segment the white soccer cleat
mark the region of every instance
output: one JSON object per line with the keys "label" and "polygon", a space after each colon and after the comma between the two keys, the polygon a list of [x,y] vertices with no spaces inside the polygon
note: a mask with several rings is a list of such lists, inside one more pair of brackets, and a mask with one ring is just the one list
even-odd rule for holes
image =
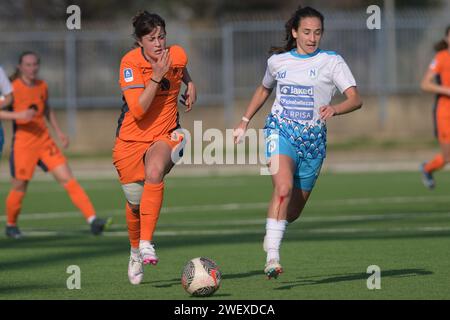
{"label": "white soccer cleat", "polygon": [[155,251],[154,246],[151,242],[145,242],[140,244],[139,249],[142,259],[144,265],[146,265],[150,264],[155,265],[158,263],[159,259],[156,255]]}
{"label": "white soccer cleat", "polygon": [[130,258],[128,268],[128,277],[131,284],[136,285],[140,284],[142,282],[144,274],[143,263],[142,259],[139,257],[135,257],[137,256],[130,255]]}
{"label": "white soccer cleat", "polygon": [[267,262],[265,266],[264,273],[267,275],[268,279],[274,278],[276,279],[277,278],[279,274],[283,273],[283,269],[278,260],[274,259],[272,259]]}

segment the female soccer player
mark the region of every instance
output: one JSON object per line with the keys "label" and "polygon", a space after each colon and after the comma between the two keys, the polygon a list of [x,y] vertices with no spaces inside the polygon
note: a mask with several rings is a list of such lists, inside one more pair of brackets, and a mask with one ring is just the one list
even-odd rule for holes
{"label": "female soccer player", "polygon": [[[353,75],[341,56],[331,51],[324,51],[319,48],[324,29],[324,16],[312,7],[299,7],[285,25],[286,43],[283,48],[272,48],[271,53],[275,53],[268,59],[266,72],[261,84],[256,90],[242,119],[234,131],[236,144],[241,140],[250,120],[263,105],[276,85],[276,98],[265,124],[266,150],[274,188],[268,211],[266,223],[266,233],[263,246],[267,256],[264,272],[270,278],[278,276],[283,270],[280,264],[279,248],[287,225],[299,217],[310,195],[320,171],[326,152],[326,120],[334,116],[348,113],[360,108],[362,104]],[[347,97],[344,102],[333,105],[329,104],[336,88]]]}
{"label": "female soccer player", "polygon": [[[12,100],[12,86],[3,69],[0,66],[0,120],[21,120],[25,122],[29,122],[33,117],[35,113],[35,110],[29,109],[24,111],[18,112],[7,111],[2,109],[11,104]],[[4,141],[4,134],[3,129],[0,122],[0,157],[1,157]],[[10,237],[10,229],[6,228],[6,235]]]}
{"label": "female soccer player", "polygon": [[422,179],[425,186],[430,189],[434,189],[435,183],[432,173],[444,167],[446,163],[450,162],[450,46],[450,25],[445,30],[445,38],[435,45],[436,54],[423,78],[421,85],[422,90],[436,94],[436,102],[434,108],[434,116],[435,132],[440,143],[441,153],[437,154],[433,159],[428,162],[421,165]]}
{"label": "female soccer player", "polygon": [[16,73],[12,76],[13,98],[13,111],[35,110],[36,114],[30,122],[15,119],[13,127],[13,136],[10,160],[10,169],[12,177],[12,187],[6,200],[7,221],[6,232],[10,238],[21,238],[21,233],[17,225],[23,199],[27,189],[28,183],[32,177],[37,164],[45,171],[50,171],[58,182],[65,188],[74,204],[83,214],[90,226],[91,232],[96,235],[101,234],[108,220],[97,218],[95,210],[89,198],[72,174],[66,159],[50,135],[45,120],[47,119],[65,148],[69,145],[69,139],[60,129],[54,113],[48,105],[48,91],[46,82],[38,78],[40,60],[37,54],[33,52],[25,52],[20,55]]}
{"label": "female soccer player", "polygon": [[133,284],[139,284],[143,278],[143,264],[156,264],[158,260],[152,240],[154,231],[158,220],[163,199],[164,177],[174,165],[172,153],[182,146],[183,135],[176,131],[180,127],[177,109],[177,101],[182,81],[188,86],[182,98],[188,112],[196,100],[196,90],[187,70],[187,55],[179,45],[166,46],[166,35],[165,22],[159,15],[140,10],[133,19],[134,35],[137,47],[126,54],[122,59],[120,69],[120,84],[124,99],[124,103],[118,125],[113,153],[113,160],[127,201],[125,210],[131,249],[128,271],[129,280]]}

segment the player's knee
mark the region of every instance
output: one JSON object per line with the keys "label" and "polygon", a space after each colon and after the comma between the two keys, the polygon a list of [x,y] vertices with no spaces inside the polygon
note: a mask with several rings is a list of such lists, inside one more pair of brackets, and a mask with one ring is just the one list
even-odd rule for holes
{"label": "player's knee", "polygon": [[26,192],[28,182],[26,181],[18,180],[14,180],[12,184],[12,188],[14,191],[21,192]]}
{"label": "player's knee", "polygon": [[[138,213],[139,211],[139,207],[141,198],[143,191],[143,183],[141,180],[140,182],[136,182],[132,183],[124,184],[122,186],[123,191],[132,211],[133,209],[133,213]],[[134,211],[137,210],[137,212]]]}
{"label": "player's knee", "polygon": [[280,183],[275,186],[275,188],[276,194],[280,197],[284,198],[288,198],[291,196],[293,187],[292,184],[286,183]]}
{"label": "player's knee", "polygon": [[147,183],[156,184],[162,182],[164,175],[163,170],[158,169],[160,168],[151,167],[153,168],[149,168],[146,170],[145,181]]}
{"label": "player's knee", "polygon": [[69,177],[60,177],[56,179],[58,180],[56,181],[58,181],[60,185],[64,186],[68,184],[72,179],[73,181],[73,178]]}

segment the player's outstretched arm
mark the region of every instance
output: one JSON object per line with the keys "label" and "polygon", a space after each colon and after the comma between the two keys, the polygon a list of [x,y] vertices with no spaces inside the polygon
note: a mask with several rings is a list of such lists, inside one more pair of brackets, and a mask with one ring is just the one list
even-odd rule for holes
{"label": "player's outstretched arm", "polygon": [[35,111],[35,110],[30,109],[23,111],[19,112],[5,111],[0,111],[0,119],[7,120],[22,120],[26,122],[30,121],[34,116],[36,112]]}
{"label": "player's outstretched arm", "polygon": [[251,100],[243,117],[239,123],[234,130],[233,135],[235,139],[235,143],[239,143],[244,135],[247,128],[248,124],[251,119],[259,110],[264,104],[267,100],[271,93],[273,89],[268,89],[261,84],[256,90]]}
{"label": "player's outstretched arm", "polygon": [[432,70],[428,69],[423,78],[421,82],[421,89],[426,92],[443,95],[450,96],[450,88],[440,85],[435,82],[436,73]]}
{"label": "player's outstretched arm", "polygon": [[346,98],[343,102],[335,105],[329,105],[323,106],[319,108],[319,112],[322,120],[326,120],[334,116],[349,113],[359,109],[362,107],[362,100],[358,92],[356,87],[351,87],[344,91]]}
{"label": "player's outstretched arm", "polygon": [[11,105],[13,100],[13,96],[11,93],[4,96],[0,96],[0,119],[7,120],[22,120],[26,122],[29,122],[34,116],[36,112],[35,110],[31,109],[19,112],[17,112],[2,110]]}

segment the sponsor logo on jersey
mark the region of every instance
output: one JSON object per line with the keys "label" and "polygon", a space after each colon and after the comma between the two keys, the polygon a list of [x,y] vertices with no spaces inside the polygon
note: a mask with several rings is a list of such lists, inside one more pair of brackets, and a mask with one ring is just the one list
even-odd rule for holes
{"label": "sponsor logo on jersey", "polygon": [[134,80],[133,73],[133,72],[131,68],[125,68],[123,71],[124,81],[126,82],[130,82]]}
{"label": "sponsor logo on jersey", "polygon": [[278,73],[277,71],[276,78],[277,80],[282,79],[284,79],[286,76],[287,71],[279,71]]}
{"label": "sponsor logo on jersey", "polygon": [[313,97],[314,95],[314,87],[312,86],[291,85],[280,85],[280,91],[283,95],[302,96],[309,97]]}
{"label": "sponsor logo on jersey", "polygon": [[298,110],[291,110],[285,109],[283,112],[282,116],[290,119],[298,121],[303,120],[303,121],[312,120],[313,118],[313,110],[304,110],[306,111]]}
{"label": "sponsor logo on jersey", "polygon": [[313,108],[314,106],[314,98],[312,97],[297,97],[285,96],[281,96],[280,98],[280,102],[281,106],[289,108],[289,107],[293,108],[298,107]]}
{"label": "sponsor logo on jersey", "polygon": [[279,102],[283,109],[282,116],[290,119],[298,121],[305,120],[313,120],[314,98],[314,86],[286,85],[280,85],[280,94]]}
{"label": "sponsor logo on jersey", "polygon": [[308,76],[312,79],[313,79],[317,78],[318,74],[318,69],[316,68],[311,68],[313,69],[309,69],[308,72]]}

